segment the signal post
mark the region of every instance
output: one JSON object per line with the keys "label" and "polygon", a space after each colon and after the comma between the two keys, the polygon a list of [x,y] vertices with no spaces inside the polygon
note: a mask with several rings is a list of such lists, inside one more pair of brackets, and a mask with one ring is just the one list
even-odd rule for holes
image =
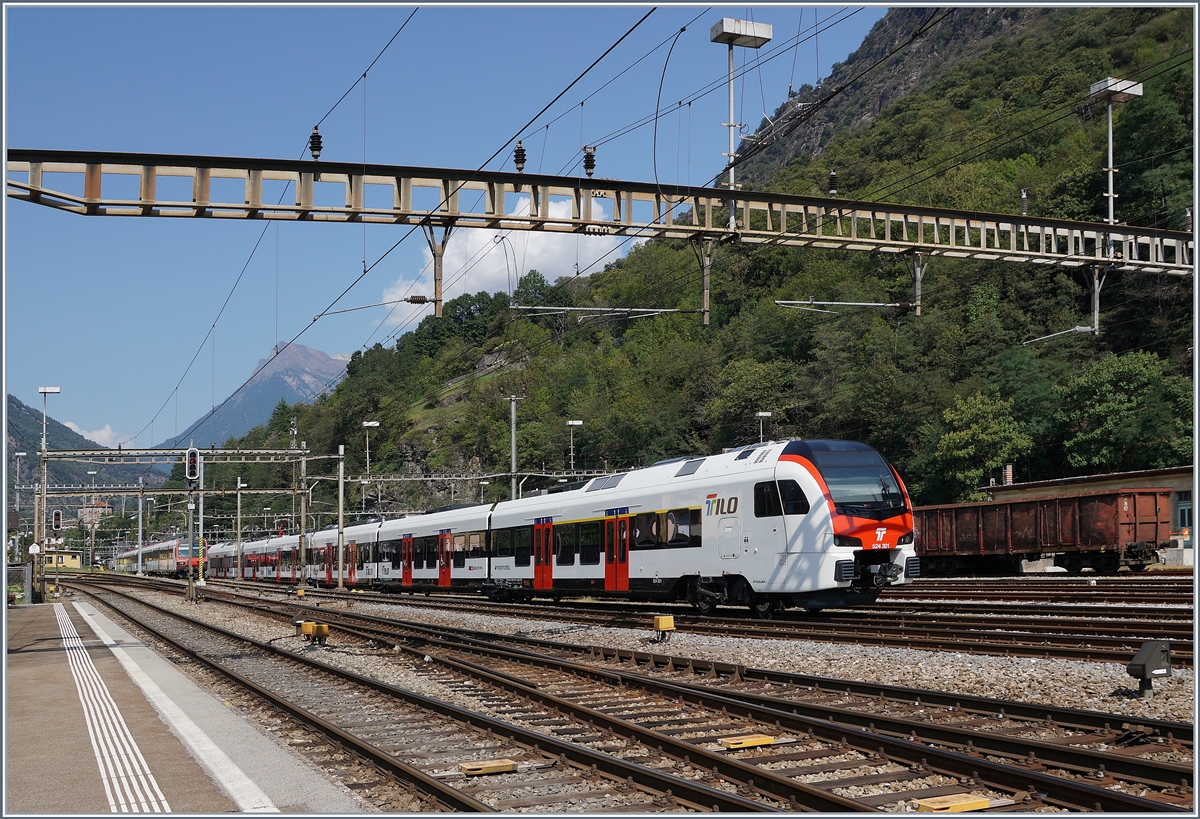
{"label": "signal post", "polygon": [[195,579],[195,573],[192,561],[192,555],[196,552],[194,538],[194,513],[195,505],[193,499],[193,494],[199,478],[199,452],[197,448],[191,446],[187,451],[185,457],[185,476],[188,486],[188,536],[187,540],[188,546],[187,552],[188,568],[188,585],[186,599],[191,602],[196,602]]}

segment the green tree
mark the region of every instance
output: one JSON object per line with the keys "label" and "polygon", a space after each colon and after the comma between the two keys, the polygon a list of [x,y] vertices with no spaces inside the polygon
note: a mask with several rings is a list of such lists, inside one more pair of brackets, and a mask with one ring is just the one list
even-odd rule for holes
{"label": "green tree", "polygon": [[998,468],[1028,452],[1034,443],[1012,416],[1012,402],[992,395],[977,392],[965,398],[956,396],[954,406],[946,409],[942,416],[948,430],[938,440],[935,458],[945,471],[945,478],[955,486],[956,502],[986,500],[986,495],[977,491],[987,471]]}
{"label": "green tree", "polygon": [[1112,471],[1174,466],[1190,462],[1193,444],[1192,413],[1192,383],[1186,377],[1170,372],[1167,363],[1152,353],[1133,352],[1121,356],[1109,354],[1086,366],[1059,390],[1059,418],[1066,426],[1065,447],[1069,465],[1078,469]]}

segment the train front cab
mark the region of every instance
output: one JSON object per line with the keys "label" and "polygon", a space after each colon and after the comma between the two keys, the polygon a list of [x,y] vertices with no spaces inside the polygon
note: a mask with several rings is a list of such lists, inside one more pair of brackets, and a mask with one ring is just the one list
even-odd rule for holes
{"label": "train front cab", "polygon": [[[782,520],[785,536],[785,553],[779,556],[780,566],[786,566],[792,603],[811,610],[873,603],[885,587],[909,583],[919,575],[919,564],[913,545],[913,519],[907,491],[896,470],[871,447],[852,441],[791,441],[785,446],[777,464],[775,484],[779,491],[778,507],[770,510]],[[760,498],[756,496],[756,517],[760,512]]]}

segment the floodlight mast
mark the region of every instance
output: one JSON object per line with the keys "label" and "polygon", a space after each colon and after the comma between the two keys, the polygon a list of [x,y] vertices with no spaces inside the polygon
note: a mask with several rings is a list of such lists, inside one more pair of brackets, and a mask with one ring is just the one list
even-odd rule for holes
{"label": "floodlight mast", "polygon": [[758,23],[730,18],[723,18],[710,28],[710,41],[728,44],[728,122],[723,124],[729,128],[728,156],[728,185],[730,193],[729,208],[729,229],[734,232],[737,226],[736,217],[736,202],[733,196],[735,192],[735,172],[734,165],[736,144],[735,139],[738,125],[735,120],[734,63],[734,45],[757,49],[771,40],[773,31],[771,24]]}

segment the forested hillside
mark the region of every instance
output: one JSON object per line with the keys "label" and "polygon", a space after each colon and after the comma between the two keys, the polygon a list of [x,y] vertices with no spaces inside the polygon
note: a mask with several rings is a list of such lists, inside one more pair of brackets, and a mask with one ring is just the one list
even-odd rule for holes
{"label": "forested hillside", "polygon": [[[1089,278],[1044,266],[934,259],[927,267],[921,316],[900,309],[836,308],[833,314],[780,309],[775,299],[891,302],[913,296],[909,260],[847,251],[722,246],[713,265],[711,327],[689,312],[635,320],[522,315],[508,309],[509,295],[480,293],[455,299],[395,344],[354,354],[342,384],[312,406],[278,409],[271,425],[247,436],[245,444],[283,443],[293,413],[310,448],[327,453],[346,443],[350,473],[363,470],[362,420],[380,421],[371,438],[372,472],[508,471],[509,395],[519,395],[518,470],[566,468],[569,418],[583,420],[575,435],[577,467],[616,469],[757,441],[759,411],[769,411],[768,437],[851,438],[871,443],[896,464],[920,504],[968,499],[1008,462],[1022,480],[1188,463],[1192,452],[1192,280],[1113,273],[1102,290],[1100,336],[1067,335],[1026,346],[1022,342],[1090,322]],[[893,10],[822,89],[805,89],[791,102],[812,102],[861,74],[806,123],[743,165],[743,178],[758,188],[824,196],[830,170],[838,171],[840,196],[1015,213],[1024,188],[1030,214],[1099,221],[1107,216],[1105,107],[1085,102],[1090,84],[1109,76],[1143,81],[1146,95],[1114,110],[1119,221],[1180,230],[1192,198],[1192,9],[1137,8]],[[527,272],[514,298],[521,305],[585,305],[698,308],[701,272],[694,248],[684,242],[650,242],[590,278],[559,277],[559,271]],[[391,509],[448,502],[450,485],[388,489]],[[507,480],[492,480],[490,496],[507,497]],[[479,486],[456,485],[457,500]]]}

